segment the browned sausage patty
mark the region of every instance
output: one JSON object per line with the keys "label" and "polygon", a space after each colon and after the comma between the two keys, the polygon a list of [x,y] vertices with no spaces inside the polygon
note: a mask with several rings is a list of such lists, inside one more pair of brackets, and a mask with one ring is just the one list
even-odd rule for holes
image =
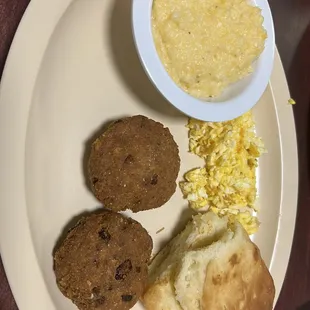
{"label": "browned sausage patty", "polygon": [[64,241],[54,255],[54,268],[58,287],[65,296],[69,298],[82,310],[100,309],[119,310],[127,310],[134,306],[143,292],[147,279],[147,265],[149,261],[152,249],[152,240],[145,229],[137,222],[120,214],[110,211],[103,210],[100,214],[93,214],[84,218],[69,232]]}
{"label": "browned sausage patty", "polygon": [[115,122],[93,143],[89,160],[89,176],[93,191],[98,200],[102,202],[106,208],[118,211],[130,209],[134,212],[160,207],[169,200],[175,191],[176,187],[176,181],[180,167],[180,161],[178,147],[173,138],[168,128],[164,128],[162,124],[154,121],[144,116],[139,115],[122,119]]}

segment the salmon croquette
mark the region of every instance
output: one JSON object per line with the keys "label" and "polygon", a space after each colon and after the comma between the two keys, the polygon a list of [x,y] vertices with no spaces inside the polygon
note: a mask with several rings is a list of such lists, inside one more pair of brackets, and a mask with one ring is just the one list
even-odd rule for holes
{"label": "salmon croquette", "polygon": [[61,292],[73,302],[81,310],[90,310],[94,309],[103,310],[126,310],[132,308],[144,291],[147,281],[147,268],[153,246],[151,238],[141,224],[132,219],[111,211],[104,210],[98,214],[93,214],[80,220],[73,229],[69,231],[65,239],[54,255],[54,267],[57,284]]}
{"label": "salmon croquette", "polygon": [[180,167],[180,160],[178,147],[169,130],[160,123],[140,115],[124,118],[115,122],[97,139],[93,142],[89,160],[89,176],[92,189],[97,198],[105,207],[115,211],[122,211],[128,209],[136,212],[160,207],[168,201],[174,193],[176,189],[176,181]]}

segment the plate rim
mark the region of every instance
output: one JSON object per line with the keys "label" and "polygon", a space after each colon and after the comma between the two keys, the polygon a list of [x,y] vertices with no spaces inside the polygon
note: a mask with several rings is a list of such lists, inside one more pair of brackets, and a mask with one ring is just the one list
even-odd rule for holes
{"label": "plate rim", "polygon": [[[25,186],[24,156],[29,109],[31,105],[33,91],[40,65],[52,33],[72,0],[32,0],[28,6],[15,35],[6,63],[3,73],[0,88],[0,140],[4,146],[0,155],[0,189],[0,252],[9,283],[16,302],[20,310],[30,310],[39,308],[49,310],[56,310],[55,306],[46,287],[36,256],[28,223]],[[297,144],[295,125],[292,107],[287,102],[290,97],[284,70],[277,50],[275,52],[274,69],[271,76],[270,86],[276,109],[280,136],[282,184],[282,193],[278,228],[270,266],[270,270],[277,288],[275,302],[277,301],[285,276],[290,256],[294,233],[297,209],[298,185],[298,167]],[[29,44],[29,34],[35,39]],[[39,295],[36,289],[42,287]],[[7,131],[13,126],[14,130]],[[20,258],[21,253],[23,257],[23,262]]]}

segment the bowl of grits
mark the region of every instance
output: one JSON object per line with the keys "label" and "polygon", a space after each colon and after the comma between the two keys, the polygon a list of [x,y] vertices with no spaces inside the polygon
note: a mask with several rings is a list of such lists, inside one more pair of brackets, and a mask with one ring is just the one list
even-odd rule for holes
{"label": "bowl of grits", "polygon": [[275,44],[274,27],[269,5],[267,0],[257,0],[251,2],[244,0],[133,0],[132,5],[132,25],[135,44],[142,64],[149,78],[166,99],[179,110],[191,117],[206,121],[225,121],[233,119],[250,110],[258,101],[267,87],[273,66]]}

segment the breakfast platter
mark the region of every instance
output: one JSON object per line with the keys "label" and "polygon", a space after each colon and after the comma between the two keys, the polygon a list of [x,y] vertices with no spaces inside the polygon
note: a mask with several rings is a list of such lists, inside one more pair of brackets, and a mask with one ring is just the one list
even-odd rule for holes
{"label": "breakfast platter", "polygon": [[[273,67],[268,85],[252,109],[224,122],[205,121],[206,115],[190,119],[171,99],[156,83],[148,70],[132,34],[132,2],[123,0],[32,0],[24,16],[14,39],[3,76],[0,93],[0,139],[2,146],[0,157],[0,251],[9,282],[20,310],[44,309],[49,310],[91,309],[206,310],[233,303],[241,309],[271,309],[279,296],[289,258],[295,224],[298,184],[298,163],[294,121],[289,92],[281,62],[275,46],[271,57]],[[200,75],[193,84],[186,82],[185,96],[196,95],[206,89],[202,84],[209,85],[215,82]],[[172,80],[182,88],[182,80],[173,75]],[[232,110],[237,97],[225,103]],[[200,32],[194,27],[190,35]],[[211,105],[223,104],[212,100]],[[238,59],[240,67],[244,58]]]}

